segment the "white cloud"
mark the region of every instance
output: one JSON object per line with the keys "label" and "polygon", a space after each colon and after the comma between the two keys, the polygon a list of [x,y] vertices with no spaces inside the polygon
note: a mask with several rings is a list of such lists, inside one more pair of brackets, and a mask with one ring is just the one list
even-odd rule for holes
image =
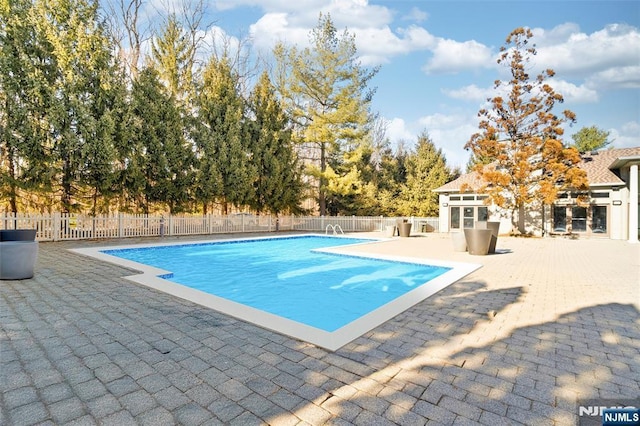
{"label": "white cloud", "polygon": [[472,135],[478,131],[477,120],[475,116],[463,114],[447,114],[437,113],[420,118],[418,122],[422,129],[426,131],[437,148],[441,148],[445,155],[448,165],[454,167],[461,167],[463,170],[469,158],[469,153],[464,150],[464,146]]}
{"label": "white cloud", "polygon": [[289,15],[285,13],[267,13],[255,23],[251,25],[249,31],[251,36],[254,41],[254,46],[260,50],[269,51],[279,42],[284,42],[288,44],[306,46],[308,43],[309,28],[305,27],[290,25]]}
{"label": "white cloud", "polygon": [[433,56],[427,63],[423,69],[429,74],[442,73],[456,73],[460,71],[489,68],[494,66],[494,56],[490,48],[474,40],[462,42],[448,39],[439,39],[433,51]]}
{"label": "white cloud", "polygon": [[448,115],[437,113],[432,115],[425,116],[413,123],[407,123],[403,118],[394,118],[387,121],[387,136],[395,147],[402,140],[407,148],[412,149],[417,141],[418,135],[426,131],[436,148],[441,149],[450,167],[459,167],[464,170],[470,154],[464,150],[464,146],[472,134],[478,131],[476,117],[457,114]]}
{"label": "white cloud", "polygon": [[[387,7],[375,5],[370,5],[367,0],[332,0],[330,4],[322,8],[322,13],[329,13],[337,28],[342,28],[346,27],[351,30],[359,27],[374,28],[380,28],[385,26],[393,20],[393,14]],[[318,13],[315,13],[313,25],[317,22]]]}
{"label": "white cloud", "polygon": [[612,68],[593,74],[587,78],[585,85],[599,90],[612,89],[636,89],[640,88],[640,65],[633,65],[616,68]]}
{"label": "white cloud", "polygon": [[394,118],[387,121],[386,134],[389,139],[394,145],[401,141],[411,142],[411,144],[415,143],[416,139],[416,133],[408,129],[405,120],[401,118]]}
{"label": "white cloud", "polygon": [[563,80],[551,79],[546,82],[553,88],[555,92],[562,95],[566,103],[594,103],[598,101],[599,97],[597,91],[589,88],[584,85],[577,86],[574,84]]}
{"label": "white cloud", "polygon": [[[579,85],[566,81],[553,78],[546,81],[555,91],[564,97],[565,102],[572,103],[594,103],[599,100],[598,91],[591,89],[587,84]],[[473,84],[457,89],[443,89],[442,92],[449,97],[470,102],[477,102],[483,104],[487,104],[487,99],[498,96],[507,97],[509,85],[502,85],[496,89],[494,86],[482,88]]]}
{"label": "white cloud", "polygon": [[626,123],[619,129],[613,128],[608,130],[610,133],[609,140],[613,140],[612,146],[618,148],[627,148],[640,146],[640,123],[637,121],[633,121]]}
{"label": "white cloud", "polygon": [[495,96],[495,90],[493,87],[489,88],[482,88],[473,84],[455,90],[443,89],[442,92],[446,95],[452,98],[472,102],[484,102],[488,98]]}
{"label": "white cloud", "polygon": [[425,12],[416,7],[413,7],[410,11],[409,13],[404,16],[403,17],[404,20],[414,21],[419,23],[424,21],[428,19],[429,14]]}
{"label": "white cloud", "polygon": [[[220,8],[237,7],[241,5],[259,6],[267,12],[251,26],[249,31],[257,49],[268,53],[277,42],[284,42],[304,47],[308,45],[310,32],[316,25],[320,13],[329,13],[338,31],[345,28],[354,35],[361,61],[366,66],[383,64],[388,62],[395,56],[408,54],[415,51],[434,49],[439,41],[425,29],[416,25],[392,29],[390,26],[393,21],[393,11],[384,6],[372,5],[366,0],[343,0],[300,2],[290,2],[290,0],[270,0],[266,1],[248,0],[238,0],[238,2],[217,2],[216,7]],[[410,14],[415,22],[426,19],[426,14],[415,7]]]}
{"label": "white cloud", "polygon": [[435,44],[435,38],[422,28],[414,26],[404,29],[398,30],[398,34],[394,33],[388,26],[381,28],[363,28],[355,29],[356,37],[356,43],[361,61],[365,65],[377,65],[390,62],[391,58],[395,56],[407,54],[413,51],[428,49]]}
{"label": "white cloud", "polygon": [[316,10],[327,4],[326,0],[308,0],[302,1],[280,0],[216,0],[213,5],[219,10],[228,10],[247,6],[254,7],[258,7],[268,12],[276,12],[280,11],[293,12],[299,12],[311,9]]}
{"label": "white cloud", "polygon": [[602,29],[591,34],[586,34],[580,31],[578,26],[574,24],[564,24],[547,31],[540,29],[534,29],[534,41],[538,46],[537,51],[536,62],[546,68],[551,68],[564,78],[573,77],[579,77],[588,79],[590,88],[602,87],[606,88],[612,85],[619,87],[637,87],[638,81],[637,67],[640,62],[640,30],[636,27],[624,24],[611,24]]}

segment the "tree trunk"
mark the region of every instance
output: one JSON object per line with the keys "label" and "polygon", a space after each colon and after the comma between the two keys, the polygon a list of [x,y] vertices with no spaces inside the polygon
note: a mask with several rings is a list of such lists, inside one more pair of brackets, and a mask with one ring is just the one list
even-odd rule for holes
{"label": "tree trunk", "polygon": [[13,154],[13,149],[14,148],[10,147],[7,154],[8,155],[9,173],[11,180],[9,186],[10,186],[9,193],[9,197],[10,207],[13,214],[18,214],[17,203],[17,188],[15,182],[16,182],[15,171],[15,166]]}
{"label": "tree trunk", "polygon": [[69,160],[65,160],[63,168],[62,187],[62,191],[61,202],[63,213],[71,213],[72,205],[72,175],[71,166]]}
{"label": "tree trunk", "polygon": [[92,216],[95,217],[97,212],[97,208],[98,192],[97,188],[94,188],[92,200]]}
{"label": "tree trunk", "polygon": [[525,207],[526,206],[522,205],[518,207],[518,230],[521,235],[525,235],[526,233],[525,218],[526,213],[525,212]]}

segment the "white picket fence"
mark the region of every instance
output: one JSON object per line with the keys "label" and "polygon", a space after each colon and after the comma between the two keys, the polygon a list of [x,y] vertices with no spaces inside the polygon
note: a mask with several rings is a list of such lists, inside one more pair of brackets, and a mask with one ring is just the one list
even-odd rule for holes
{"label": "white picket fence", "polygon": [[[398,218],[350,216],[281,216],[241,214],[223,215],[140,215],[122,214],[94,216],[56,213],[50,214],[22,214],[0,213],[0,229],[36,229],[38,241],[51,241],[163,236],[177,236],[234,233],[286,231],[304,231],[325,233],[385,231],[386,226],[395,225]],[[438,218],[424,218],[412,217],[406,219],[411,222],[414,233],[429,232],[438,232]]]}

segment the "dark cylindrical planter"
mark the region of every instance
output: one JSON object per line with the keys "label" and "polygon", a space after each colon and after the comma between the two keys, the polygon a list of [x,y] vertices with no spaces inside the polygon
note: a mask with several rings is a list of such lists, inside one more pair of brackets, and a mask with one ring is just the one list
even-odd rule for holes
{"label": "dark cylindrical planter", "polygon": [[0,279],[5,280],[14,280],[31,278],[34,274],[34,266],[37,258],[38,248],[38,242],[34,241],[2,241],[0,244]]}
{"label": "dark cylindrical planter", "polygon": [[496,221],[477,221],[476,224],[476,228],[481,229],[488,229],[492,231],[492,235],[488,253],[495,253],[498,236],[499,230],[500,222]]}
{"label": "dark cylindrical planter", "polygon": [[404,222],[400,224],[400,237],[409,237],[410,235],[411,228],[412,224],[408,222]]}
{"label": "dark cylindrical planter", "polygon": [[492,236],[492,231],[489,229],[466,228],[464,231],[467,244],[467,248],[470,255],[487,255],[489,250],[490,245]]}
{"label": "dark cylindrical planter", "polygon": [[35,241],[37,230],[35,229],[5,229],[0,231],[0,241]]}

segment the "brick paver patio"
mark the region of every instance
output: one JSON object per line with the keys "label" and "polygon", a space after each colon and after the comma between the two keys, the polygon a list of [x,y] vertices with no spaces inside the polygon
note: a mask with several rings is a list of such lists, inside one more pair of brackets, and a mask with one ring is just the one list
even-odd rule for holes
{"label": "brick paver patio", "polygon": [[0,282],[0,386],[2,390],[0,425],[51,424],[157,425],[350,424],[369,425],[472,424],[575,424],[578,418],[577,401],[581,398],[638,398],[640,394],[640,245],[608,240],[529,239],[499,238],[499,254],[479,257],[453,251],[448,235],[430,234],[425,237],[404,238],[370,245],[368,251],[484,264],[479,270],[333,353],[135,284],[121,278],[133,272],[66,251],[79,246],[120,244],[124,241],[41,243],[35,278],[29,280]]}

